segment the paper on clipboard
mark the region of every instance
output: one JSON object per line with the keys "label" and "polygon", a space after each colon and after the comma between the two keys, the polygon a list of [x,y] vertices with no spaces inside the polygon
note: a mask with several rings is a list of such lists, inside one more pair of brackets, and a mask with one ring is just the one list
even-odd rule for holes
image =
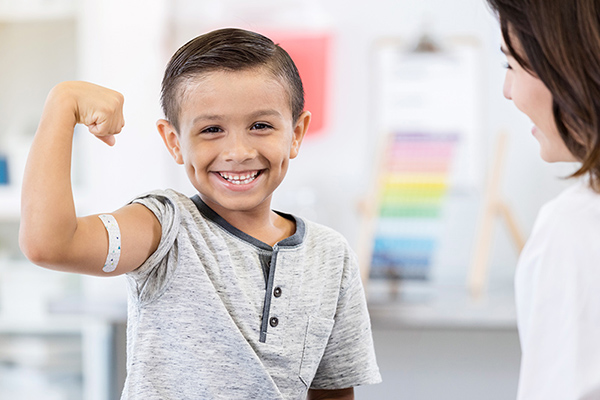
{"label": "paper on clipboard", "polygon": [[374,213],[372,247],[370,259],[370,274],[371,278],[402,279],[428,279],[437,254],[443,225],[448,192],[453,189],[466,189],[479,187],[482,181],[481,154],[479,150],[481,93],[479,87],[479,59],[477,46],[467,43],[451,43],[440,47],[431,41],[421,40],[416,47],[408,48],[395,42],[382,42],[375,49],[375,114],[378,130],[386,136],[378,159],[381,164],[377,177],[377,198]]}
{"label": "paper on clipboard", "polygon": [[376,67],[375,79],[376,91],[376,117],[380,131],[387,134],[401,132],[423,132],[441,134],[447,133],[458,135],[455,162],[450,177],[450,185],[454,187],[479,187],[482,182],[482,168],[480,150],[482,93],[480,87],[480,59],[478,47],[467,41],[450,41],[449,43],[436,51],[414,51],[398,44],[398,42],[385,42],[377,47],[375,59]]}

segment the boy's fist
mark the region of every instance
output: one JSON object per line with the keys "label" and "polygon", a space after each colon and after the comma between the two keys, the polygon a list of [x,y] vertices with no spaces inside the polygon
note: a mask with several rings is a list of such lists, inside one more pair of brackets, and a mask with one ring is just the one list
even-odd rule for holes
{"label": "boy's fist", "polygon": [[66,94],[73,102],[75,122],[83,124],[87,126],[90,132],[110,146],[115,145],[115,140],[114,135],[119,133],[122,129],[124,125],[123,109],[124,99],[122,94],[113,90],[87,82],[79,81],[69,81],[57,85],[56,89]]}

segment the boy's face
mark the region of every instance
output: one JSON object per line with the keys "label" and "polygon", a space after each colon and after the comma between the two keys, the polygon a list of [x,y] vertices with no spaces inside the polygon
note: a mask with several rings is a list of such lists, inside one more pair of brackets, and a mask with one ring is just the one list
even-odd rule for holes
{"label": "boy's face", "polygon": [[157,124],[159,131],[176,162],[185,166],[189,179],[200,194],[204,202],[223,217],[231,212],[270,211],[270,202],[272,194],[282,181],[288,169],[289,160],[296,157],[310,121],[310,113],[304,112],[297,121],[293,121],[288,92],[282,82],[267,71],[257,69],[245,71],[226,72],[220,71],[207,73],[200,76],[183,90],[179,118],[180,132],[176,133],[169,122],[161,119]]}

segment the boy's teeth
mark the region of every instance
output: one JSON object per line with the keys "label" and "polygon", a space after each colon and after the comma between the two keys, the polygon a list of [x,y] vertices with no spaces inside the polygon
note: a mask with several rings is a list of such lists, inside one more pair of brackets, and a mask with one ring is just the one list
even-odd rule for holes
{"label": "boy's teeth", "polygon": [[237,184],[245,184],[249,183],[254,180],[257,176],[258,175],[258,171],[250,174],[232,175],[231,175],[227,173],[220,173],[221,176],[225,179],[232,183]]}

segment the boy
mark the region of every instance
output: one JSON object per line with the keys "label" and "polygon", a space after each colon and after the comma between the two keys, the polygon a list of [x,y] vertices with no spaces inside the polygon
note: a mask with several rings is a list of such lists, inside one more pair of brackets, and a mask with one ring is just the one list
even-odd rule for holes
{"label": "boy", "polygon": [[166,119],[158,120],[157,128],[176,163],[183,165],[198,194],[191,199],[172,190],[153,192],[108,215],[76,218],[70,183],[70,154],[74,125],[84,123],[92,133],[111,146],[123,126],[121,94],[86,82],[67,82],[57,85],[48,97],[28,161],[23,184],[21,246],[28,259],[47,268],[103,276],[127,273],[129,298],[127,379],[121,399],[288,399],[353,398],[353,386],[379,382],[367,310],[355,257],[340,235],[325,227],[270,209],[271,195],[284,177],[290,160],[296,157],[311,117],[304,107],[302,83],[294,64],[285,51],[264,36],[237,29],[223,29],[194,38],[175,53],[164,74],[161,100]]}

